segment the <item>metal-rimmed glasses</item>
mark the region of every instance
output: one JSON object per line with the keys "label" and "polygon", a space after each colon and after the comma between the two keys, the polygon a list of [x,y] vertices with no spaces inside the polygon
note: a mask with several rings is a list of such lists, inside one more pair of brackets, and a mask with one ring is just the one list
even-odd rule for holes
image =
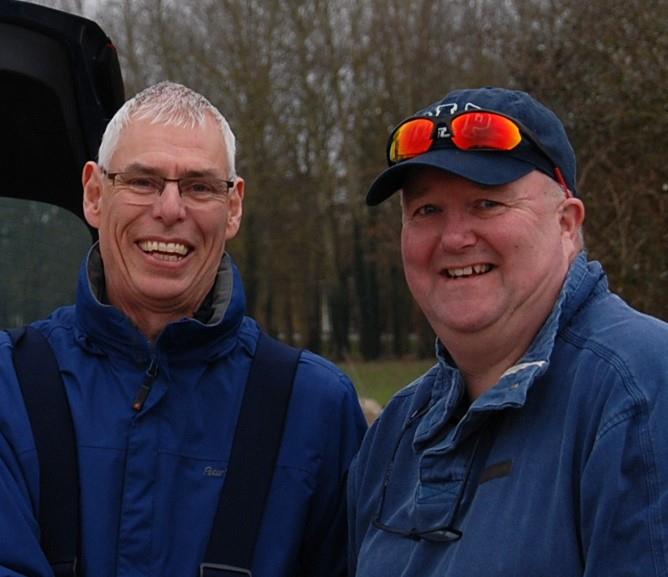
{"label": "metal-rimmed glasses", "polygon": [[131,194],[136,203],[151,205],[163,192],[168,182],[176,182],[181,197],[187,202],[198,205],[213,200],[225,200],[230,189],[234,187],[236,181],[223,179],[206,174],[201,175],[197,174],[190,175],[179,178],[167,178],[155,173],[138,170],[133,170],[114,172],[101,168],[103,174],[110,179],[114,188],[126,191]]}

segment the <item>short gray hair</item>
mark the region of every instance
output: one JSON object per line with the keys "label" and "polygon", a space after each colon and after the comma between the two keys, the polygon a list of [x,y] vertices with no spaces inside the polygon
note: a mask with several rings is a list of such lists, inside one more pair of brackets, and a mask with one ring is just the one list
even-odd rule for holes
{"label": "short gray hair", "polygon": [[106,127],[98,152],[98,163],[107,169],[116,149],[122,131],[133,120],[149,120],[151,123],[195,128],[203,126],[208,114],[218,123],[226,149],[230,178],[236,177],[235,168],[235,137],[227,121],[216,107],[212,105],[208,99],[188,87],[169,81],[164,81],[145,89],[127,101],[115,114]]}

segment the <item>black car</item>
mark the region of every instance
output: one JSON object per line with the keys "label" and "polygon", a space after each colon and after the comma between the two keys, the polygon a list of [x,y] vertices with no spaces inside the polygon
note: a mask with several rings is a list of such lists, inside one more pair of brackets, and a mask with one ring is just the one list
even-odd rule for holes
{"label": "black car", "polygon": [[84,18],[46,7],[16,0],[0,0],[0,234],[0,327],[15,327],[46,315],[57,306],[73,302],[77,275],[81,259],[95,238],[95,232],[83,221],[81,171],[85,162],[96,157],[98,145],[107,122],[124,100],[124,89],[116,51],[111,41],[96,23]]}

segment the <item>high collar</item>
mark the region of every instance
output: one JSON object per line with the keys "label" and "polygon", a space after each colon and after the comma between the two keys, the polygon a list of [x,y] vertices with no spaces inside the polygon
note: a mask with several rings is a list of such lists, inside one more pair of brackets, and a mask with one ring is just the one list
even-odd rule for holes
{"label": "high collar", "polygon": [[[594,261],[588,262],[586,252],[581,252],[571,266],[554,307],[528,349],[519,361],[505,372],[496,384],[472,403],[466,415],[439,444],[441,450],[448,450],[481,426],[490,414],[508,408],[518,408],[524,405],[529,390],[538,378],[547,371],[558,334],[570,323],[578,311],[589,298],[607,290],[607,281],[600,263]],[[456,410],[464,391],[465,384],[462,376],[445,347],[437,341],[438,370],[432,371],[423,381],[415,397],[423,403],[428,398],[428,409],[422,408],[425,413],[417,428],[414,439],[416,447],[432,442]],[[412,413],[421,409],[415,406]]]}
{"label": "high collar", "polygon": [[[239,273],[230,256],[226,254],[222,257],[215,283],[205,301],[211,310],[207,315],[196,314],[194,318],[188,317],[169,323],[163,330],[153,344],[138,330],[126,315],[106,301],[103,263],[100,254],[99,247],[97,243],[91,248],[80,269],[77,292],[76,315],[79,339],[93,351],[128,356],[139,362],[157,353],[168,354],[171,359],[211,359],[225,354],[234,344],[233,336],[238,329],[245,311],[245,297]],[[196,320],[208,317],[208,321]]]}

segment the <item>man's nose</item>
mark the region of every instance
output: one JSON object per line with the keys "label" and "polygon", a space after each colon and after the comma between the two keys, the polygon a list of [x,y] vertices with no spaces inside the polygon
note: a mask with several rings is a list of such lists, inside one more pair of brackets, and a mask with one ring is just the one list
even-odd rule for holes
{"label": "man's nose", "polygon": [[475,228],[475,219],[464,211],[449,211],[444,220],[440,235],[440,243],[443,249],[450,251],[458,251],[474,245],[477,239],[477,234]]}
{"label": "man's nose", "polygon": [[165,183],[165,187],[154,203],[153,208],[153,216],[158,219],[162,220],[169,224],[184,219],[186,214],[186,208],[184,200],[181,195],[177,182],[170,181]]}

